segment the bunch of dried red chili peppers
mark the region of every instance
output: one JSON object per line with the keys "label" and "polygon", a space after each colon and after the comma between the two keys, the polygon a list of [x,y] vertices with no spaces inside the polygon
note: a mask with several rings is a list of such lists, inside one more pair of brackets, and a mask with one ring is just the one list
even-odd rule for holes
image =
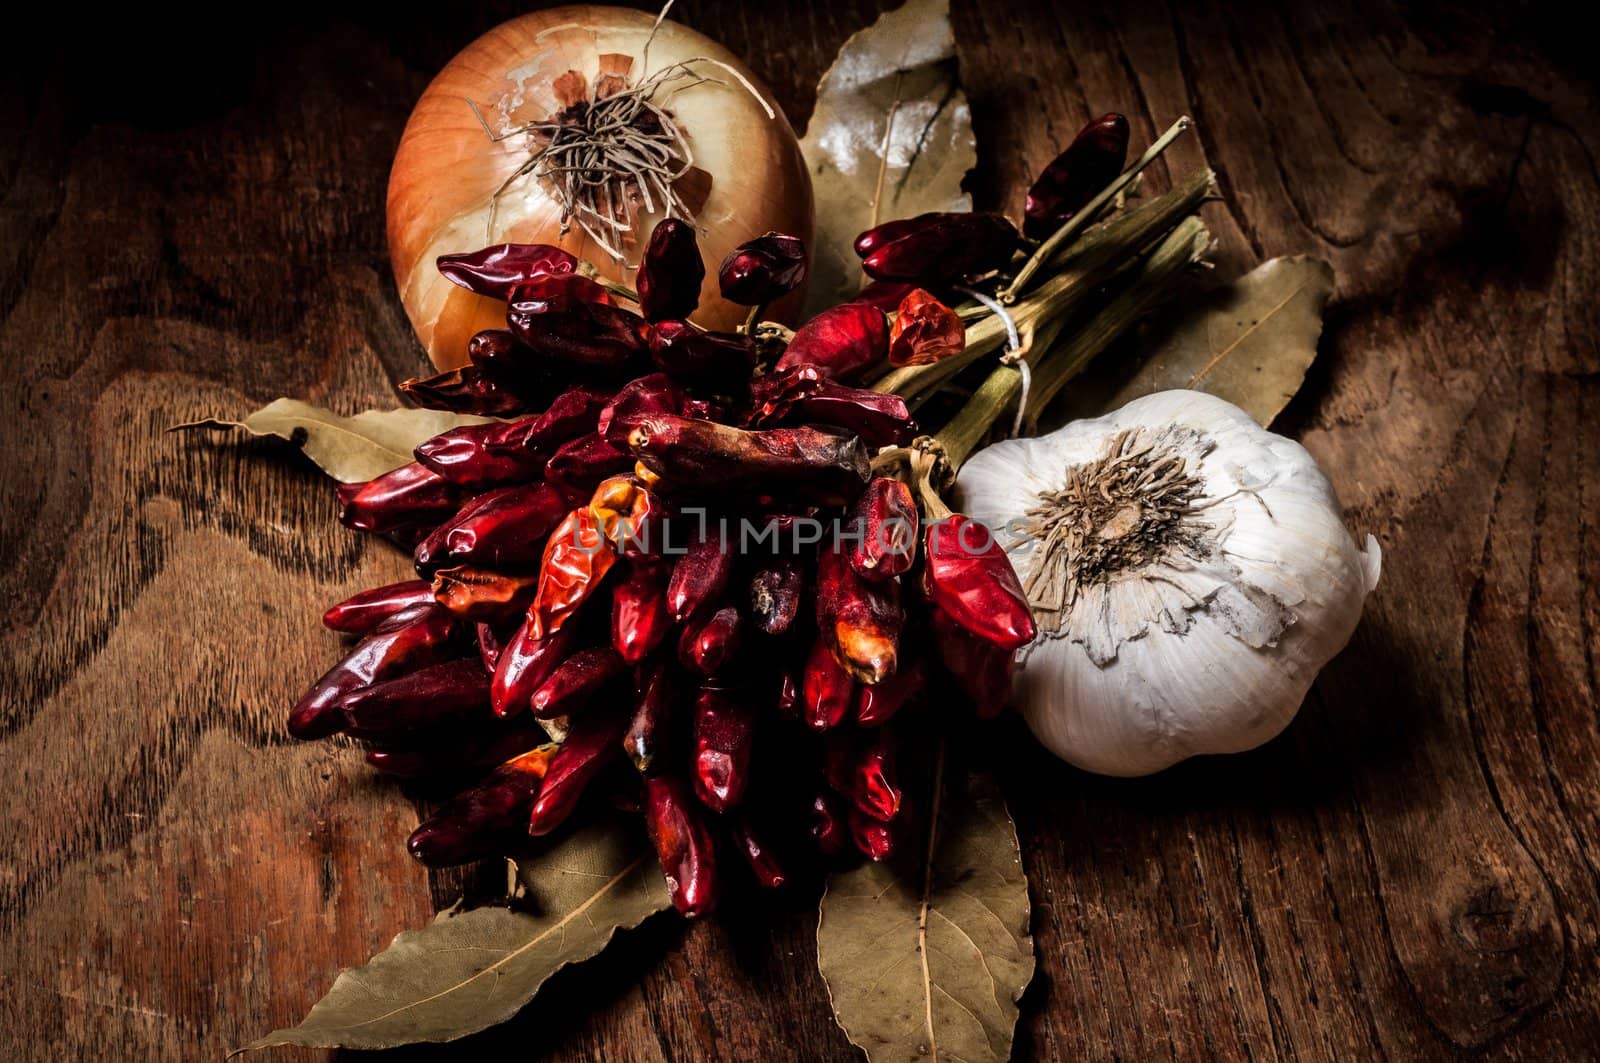
{"label": "bunch of dried red chili peppers", "polygon": [[[423,406],[510,419],[449,430],[416,448],[415,461],[369,482],[339,488],[343,523],[412,546],[420,579],[364,592],[327,610],[325,625],[360,640],[293,708],[288,728],[302,740],[344,733],[367,744],[368,763],[392,777],[458,779],[466,786],[410,836],[410,851],[429,865],[457,864],[515,849],[518,838],[555,831],[591,790],[624,795],[644,813],[678,909],[694,916],[716,903],[719,855],[735,851],[763,886],[781,886],[795,862],[859,851],[880,860],[893,850],[903,817],[894,732],[932,687],[956,685],[984,718],[1006,705],[1014,652],[1034,638],[1034,622],[1010,561],[984,529],[942,506],[937,442],[920,436],[904,398],[858,385],[886,368],[930,365],[963,353],[967,331],[950,295],[957,284],[1002,280],[1023,239],[1000,214],[933,214],[876,226],[855,243],[871,282],[858,299],[819,314],[795,332],[760,322],[760,309],[803,283],[806,257],[798,239],[771,233],[740,246],[720,268],[722,296],[753,310],[741,333],[709,333],[690,323],[705,275],[692,228],[669,218],[652,231],[633,294],[597,281],[566,251],[543,245],[501,245],[438,261],[454,282],[507,303],[507,326],[474,336],[468,366],[402,387]],[[1128,125],[1113,115],[1095,122],[1035,183],[1026,210],[1030,230],[1048,233],[1085,206],[1123,169]]]}

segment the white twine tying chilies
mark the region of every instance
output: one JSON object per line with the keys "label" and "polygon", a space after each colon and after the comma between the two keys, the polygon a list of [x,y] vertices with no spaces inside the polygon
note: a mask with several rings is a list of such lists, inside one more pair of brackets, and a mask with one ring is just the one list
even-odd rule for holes
{"label": "white twine tying chilies", "polygon": [[1017,325],[1008,308],[993,297],[973,289],[957,286],[956,290],[974,299],[992,311],[1004,323],[1007,334],[1007,347],[1000,359],[1001,364],[1017,367],[1021,378],[1021,386],[1018,398],[1016,412],[1010,434],[1013,438],[1021,435],[1026,412],[1031,384],[1031,371],[1025,356],[1027,352],[1022,343]]}

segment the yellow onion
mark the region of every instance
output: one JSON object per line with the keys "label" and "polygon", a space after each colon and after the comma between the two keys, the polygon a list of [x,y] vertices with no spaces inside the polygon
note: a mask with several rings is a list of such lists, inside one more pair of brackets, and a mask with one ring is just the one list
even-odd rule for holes
{"label": "yellow onion", "polygon": [[681,131],[695,168],[670,184],[694,218],[707,274],[695,323],[711,329],[731,329],[742,321],[747,309],[723,302],[717,294],[717,266],[737,244],[771,230],[812,240],[812,197],[809,176],[792,129],[768,92],[729,50],[693,30],[633,9],[579,5],[542,10],[506,22],[469,44],[430,83],[408,121],[395,158],[388,190],[388,237],[392,267],[405,309],[435,365],[444,370],[465,364],[467,340],[477,331],[504,325],[504,303],[470,293],[437,274],[436,258],[505,242],[554,244],[595,265],[602,275],[630,287],[650,230],[667,212],[654,196],[648,210],[636,189],[630,189],[630,227],[609,250],[578,224],[563,225],[560,192],[549,176],[527,174],[507,182],[542,144],[537,134],[511,131],[554,119],[579,95],[587,101],[682,65],[688,76],[660,85],[651,98]]}

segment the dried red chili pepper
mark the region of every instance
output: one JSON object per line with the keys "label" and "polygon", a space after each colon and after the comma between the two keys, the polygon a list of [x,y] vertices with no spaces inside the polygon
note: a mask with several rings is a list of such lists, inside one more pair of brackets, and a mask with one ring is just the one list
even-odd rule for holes
{"label": "dried red chili pepper", "polygon": [[1007,705],[1010,696],[1015,665],[1015,651],[977,636],[942,611],[935,609],[930,614],[931,628],[941,661],[973,704],[978,718],[987,719],[999,715]]}
{"label": "dried red chili pepper", "polygon": [[636,285],[641,309],[647,321],[658,322],[666,319],[688,317],[697,307],[705,270],[692,225],[675,218],[666,218],[655,226],[640,262]]}
{"label": "dried red chili pepper", "polygon": [[806,660],[802,680],[802,694],[805,721],[812,730],[821,731],[835,727],[842,723],[849,713],[855,697],[855,683],[852,677],[837,660],[827,639],[819,638],[813,646]]}
{"label": "dried red chili pepper", "polygon": [[686,548],[675,564],[667,586],[667,606],[674,620],[681,622],[700,612],[702,608],[721,597],[732,570],[734,559],[732,552],[723,540],[719,529],[707,527]]}
{"label": "dried red chili pepper", "polygon": [[902,396],[842,385],[829,379],[819,367],[806,365],[768,374],[753,382],[747,426],[757,428],[790,423],[834,425],[859,436],[868,448],[907,444],[919,433]]}
{"label": "dried red chili pepper", "polygon": [[633,475],[611,477],[598,485],[589,503],[591,511],[602,534],[614,544],[619,554],[629,557],[654,556],[660,552],[665,534],[666,507]]}
{"label": "dried red chili pepper", "polygon": [[527,413],[530,400],[490,376],[478,365],[467,365],[425,378],[411,378],[400,382],[399,391],[421,408],[485,416],[504,417]]}
{"label": "dried red chili pepper", "polygon": [[577,268],[577,258],[558,247],[541,244],[516,244],[507,243],[489,246],[472,253],[439,256],[436,264],[440,273],[452,282],[477,294],[500,299],[507,299],[515,286],[541,274],[552,273],[571,273]]}
{"label": "dried red chili pepper", "polygon": [[528,832],[536,836],[549,833],[565,822],[577,805],[584,791],[596,775],[621,753],[619,742],[629,717],[627,713],[608,707],[606,711],[586,714],[574,722],[571,729],[550,761],[539,793],[533,804],[529,818]]}
{"label": "dried red chili pepper", "polygon": [[882,247],[902,237],[917,231],[925,224],[924,219],[930,215],[922,215],[911,218],[886,221],[859,234],[853,243],[853,248],[858,257],[864,259]]}
{"label": "dried red chili pepper", "polygon": [[780,889],[787,883],[788,877],[772,849],[765,840],[765,832],[757,830],[748,812],[742,812],[730,823],[730,831],[735,847],[744,858],[758,885],[765,889]]}
{"label": "dried red chili pepper", "polygon": [[475,498],[461,509],[455,519],[437,528],[416,550],[414,556],[419,570],[445,564],[469,564],[492,567],[529,565],[541,558],[544,539],[570,511],[566,493],[548,484],[530,484],[493,490]]}
{"label": "dried red chili pepper", "polygon": [[740,804],[749,781],[750,759],[754,736],[754,720],[752,714],[727,690],[718,686],[704,685],[695,699],[693,725],[695,755],[693,780],[696,794],[707,807],[717,812],[724,812]]}
{"label": "dried red chili pepper", "polygon": [[667,735],[675,702],[675,682],[667,661],[659,660],[641,667],[636,674],[637,703],[622,745],[639,772],[647,774],[655,769],[660,758],[661,746]]}
{"label": "dried red chili pepper", "polygon": [[532,694],[529,704],[535,717],[543,719],[566,715],[584,706],[601,687],[624,672],[626,667],[620,656],[609,646],[580,650],[559,664],[546,680]]}
{"label": "dried red chili pepper", "polygon": [[791,501],[837,505],[851,500],[870,476],[870,461],[858,437],[807,427],[749,431],[705,421],[662,415],[640,419],[628,437],[630,449],[644,464],[663,479],[665,488],[716,485],[719,490],[768,497],[778,494]]}
{"label": "dried red chili pepper", "polygon": [[549,369],[532,350],[524,345],[508,329],[486,329],[474,334],[468,342],[467,351],[471,364],[480,369],[491,379],[522,396],[537,396],[549,390],[551,378]]}
{"label": "dried red chili pepper", "polygon": [[811,817],[809,831],[823,857],[835,857],[841,855],[851,847],[852,841],[848,823],[848,806],[833,793],[821,793],[814,798],[810,809]]}
{"label": "dried red chili pepper", "polygon": [[713,840],[702,821],[688,788],[680,778],[667,775],[646,776],[644,787],[644,802],[647,824],[664,872],[674,906],[687,917],[694,918],[706,914],[715,907],[718,892]]}
{"label": "dried red chili pepper", "polygon": [[620,372],[647,355],[647,323],[638,315],[624,309],[563,295],[556,295],[542,301],[527,303],[508,311],[507,322],[514,335],[540,357],[585,370],[609,373]]}
{"label": "dried red chili pepper", "polygon": [[576,628],[565,628],[544,637],[535,636],[533,619],[524,619],[500,654],[491,683],[491,701],[494,712],[501,716],[510,716],[528,709],[532,695],[568,656],[576,642]]}
{"label": "dried red chili pepper", "polygon": [[897,839],[891,826],[869,816],[856,807],[852,805],[848,810],[848,822],[851,840],[860,852],[874,862],[881,862],[893,854]]}
{"label": "dried red chili pepper", "polygon": [[475,490],[542,479],[546,462],[561,444],[594,430],[599,413],[612,398],[605,392],[583,386],[563,391],[542,414],[506,423],[497,422],[459,427],[438,435],[416,447],[416,460],[445,479],[465,489]]}
{"label": "dried red chili pepper", "polygon": [[459,565],[437,570],[433,576],[433,589],[436,602],[457,616],[469,621],[506,622],[514,618],[534,601],[538,585],[536,576],[524,574],[511,574],[469,565]]}
{"label": "dried red chili pepper", "polygon": [[1033,640],[1036,630],[1027,599],[1008,557],[985,525],[958,513],[925,525],[922,589],[931,606],[976,636],[1006,650],[1015,650]]}
{"label": "dried red chili pepper", "polygon": [[672,628],[673,622],[667,603],[666,591],[670,569],[664,562],[641,558],[630,561],[626,578],[615,585],[612,595],[611,629],[612,645],[628,665],[638,665],[662,643]]}
{"label": "dried red chili pepper", "polygon": [[800,565],[793,560],[779,559],[760,568],[750,580],[750,615],[757,629],[768,635],[782,634],[790,628],[798,612],[803,592],[804,577]]}
{"label": "dried red chili pepper", "polygon": [[918,288],[914,283],[894,281],[871,281],[849,301],[869,304],[887,313],[897,310],[904,297]]}
{"label": "dried red chili pepper", "polygon": [[775,367],[780,370],[803,365],[816,365],[830,377],[841,380],[850,380],[883,360],[887,354],[889,331],[888,319],[882,310],[864,303],[846,303],[823,311],[797,330]]}
{"label": "dried red chili pepper", "polygon": [[635,379],[622,387],[599,414],[596,431],[617,447],[625,447],[629,433],[638,420],[653,414],[682,415],[690,401],[680,385],[665,373],[653,373]]}
{"label": "dried red chili pepper", "polygon": [[486,673],[492,675],[496,668],[499,657],[504,648],[505,641],[496,630],[495,625],[479,621],[475,626],[475,634],[478,647],[480,660]]}
{"label": "dried red chili pepper", "polygon": [[531,633],[535,639],[558,630],[575,611],[597,588],[615,562],[617,555],[614,545],[603,535],[591,510],[586,506],[573,510],[547,540],[537,581],[537,591],[529,614],[532,622]]}
{"label": "dried red chili pepper", "polygon": [[723,298],[740,305],[753,306],[767,304],[798,288],[806,280],[807,258],[804,242],[795,237],[773,232],[738,245],[722,262],[719,272],[719,286]]}
{"label": "dried red chili pepper", "polygon": [[797,716],[801,701],[801,690],[800,683],[791,669],[786,667],[777,674],[777,692],[774,703],[776,709],[781,715],[789,717]]}
{"label": "dried red chili pepper", "polygon": [[396,677],[379,681],[346,695],[339,703],[346,720],[347,733],[359,738],[385,738],[468,720],[476,713],[487,718],[489,703],[489,676],[477,657],[432,664]]}
{"label": "dried red chili pepper", "polygon": [[556,450],[545,466],[547,481],[581,496],[591,492],[605,479],[628,471],[634,466],[634,459],[628,451],[609,442],[597,430],[569,441]]}
{"label": "dried red chili pepper", "polygon": [[547,273],[535,276],[515,286],[508,298],[508,309],[513,312],[538,313],[551,298],[566,297],[603,305],[615,305],[604,286],[587,277],[576,273]]}
{"label": "dried red chili pepper", "polygon": [[363,591],[329,608],[323,616],[323,624],[331,630],[347,634],[364,635],[369,633],[385,620],[406,608],[433,602],[431,583],[423,580],[408,580]]}
{"label": "dried red chili pepper", "polygon": [[456,510],[461,497],[455,487],[418,463],[410,462],[365,483],[341,483],[335,489],[341,507],[339,521],[346,526],[361,531],[382,534],[409,526],[433,523]]}
{"label": "dried red chili pepper", "polygon": [[865,732],[845,734],[831,744],[826,755],[826,773],[830,785],[865,814],[882,822],[890,822],[899,813],[903,794],[896,780],[894,739],[888,728],[877,728]]}
{"label": "dried red chili pepper", "polygon": [[875,583],[861,579],[850,565],[841,549],[831,548],[819,552],[817,570],[816,613],[819,630],[824,641],[831,645],[839,663],[857,679],[866,684],[881,682],[895,672],[899,636],[904,617],[899,601],[899,584],[894,581]]}
{"label": "dried red chili pepper", "polygon": [[863,578],[876,582],[892,579],[908,571],[915,560],[918,537],[918,511],[909,487],[901,481],[888,477],[874,477],[850,509],[845,525],[848,531],[846,558],[853,570]]}
{"label": "dried red chili pepper", "polygon": [[888,358],[890,364],[897,367],[930,364],[960,354],[965,348],[965,327],[956,313],[928,292],[919,288],[910,292],[899,305],[891,331]]}
{"label": "dried red chili pepper", "polygon": [[669,320],[660,322],[654,329],[650,338],[651,357],[657,367],[674,378],[726,393],[741,388],[754,369],[757,361],[757,349],[753,337],[740,334],[702,331],[683,321]]}
{"label": "dried red chili pepper", "polygon": [[951,213],[934,212],[891,224],[897,227],[885,238],[875,229],[858,236],[857,248],[869,241],[862,265],[865,272],[875,279],[939,285],[1003,267],[1010,261],[1020,239],[1014,226],[1001,215],[987,212]]}
{"label": "dried red chili pepper", "polygon": [[345,657],[326,672],[296,703],[289,716],[288,729],[294,737],[307,740],[336,734],[346,723],[337,706],[346,695],[380,680],[447,657],[461,628],[453,615],[431,603],[405,609],[384,620]]}
{"label": "dried red chili pepper", "polygon": [[720,609],[701,620],[691,620],[682,630],[678,647],[678,657],[685,667],[702,676],[711,676],[722,671],[737,652],[740,634],[741,620],[738,610],[730,605]]}
{"label": "dried red chili pepper", "polygon": [[[365,755],[366,763],[382,774],[402,779],[470,777],[491,769],[548,741],[543,728],[529,718],[517,723],[470,731],[465,735],[440,736],[415,749],[370,748]],[[525,823],[519,821],[517,827],[519,832]]]}
{"label": "dried red chili pepper", "polygon": [[1108,113],[1086,125],[1068,146],[1040,174],[1028,191],[1024,212],[1024,232],[1033,239],[1045,239],[1085,206],[1122,172],[1126,159],[1129,137],[1129,123],[1122,114]]}
{"label": "dried red chili pepper", "polygon": [[910,662],[900,661],[894,675],[876,685],[860,685],[855,706],[855,717],[857,724],[863,727],[878,727],[894,716],[924,688],[927,668],[921,658]]}
{"label": "dried red chili pepper", "polygon": [[406,845],[413,856],[429,867],[444,867],[468,863],[503,853],[525,835],[525,826],[558,747],[544,745],[505,762],[479,784],[453,798],[412,832]]}

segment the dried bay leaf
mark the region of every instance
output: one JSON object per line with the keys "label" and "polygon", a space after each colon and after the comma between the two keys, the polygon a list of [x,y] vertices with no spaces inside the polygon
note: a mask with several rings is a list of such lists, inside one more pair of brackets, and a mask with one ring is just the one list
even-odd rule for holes
{"label": "dried bay leaf", "polygon": [[817,101],[800,146],[811,170],[816,206],[816,227],[806,317],[853,297],[863,284],[860,262],[852,246],[857,235],[878,222],[909,217],[929,211],[968,211],[972,200],[959,188],[966,173],[977,164],[968,100],[959,85],[948,0],[909,0],[848,39],[819,83]]}
{"label": "dried bay leaf", "polygon": [[363,412],[347,418],[299,400],[280,398],[239,421],[212,418],[174,426],[168,431],[241,428],[257,437],[272,437],[301,446],[307,456],[333,478],[342,482],[364,482],[412,461],[414,447],[435,435],[459,426],[485,423],[492,418],[413,408]]}
{"label": "dried bay leaf", "polygon": [[1030,905],[1015,831],[995,782],[987,774],[956,772],[944,780],[941,794],[926,801],[937,828],[919,835],[924,844],[902,846],[911,851],[905,860],[870,864],[832,876],[822,900],[818,936],[818,959],[839,1025],[877,1063],[913,1059],[1006,1060],[1010,1056],[1020,997],[1032,977],[1035,963],[1029,927]]}
{"label": "dried bay leaf", "polygon": [[633,825],[608,817],[519,863],[519,878],[525,888],[514,909],[491,907],[443,913],[425,929],[404,932],[363,967],[342,971],[330,990],[298,1026],[275,1031],[248,1045],[245,1051],[280,1045],[377,1049],[412,1043],[452,1041],[506,1020],[528,1003],[551,975],[564,966],[596,956],[616,934],[671,906],[669,895],[652,849]]}
{"label": "dried bay leaf", "polygon": [[1316,353],[1324,309],[1335,283],[1330,264],[1304,255],[1270,259],[1239,279],[1186,301],[1159,323],[1149,340],[1147,353],[1130,362],[1102,361],[1071,386],[1060,411],[1062,420],[1103,414],[1143,395],[1174,388],[1206,391],[1238,405],[1263,425],[1269,425],[1300,387]]}

